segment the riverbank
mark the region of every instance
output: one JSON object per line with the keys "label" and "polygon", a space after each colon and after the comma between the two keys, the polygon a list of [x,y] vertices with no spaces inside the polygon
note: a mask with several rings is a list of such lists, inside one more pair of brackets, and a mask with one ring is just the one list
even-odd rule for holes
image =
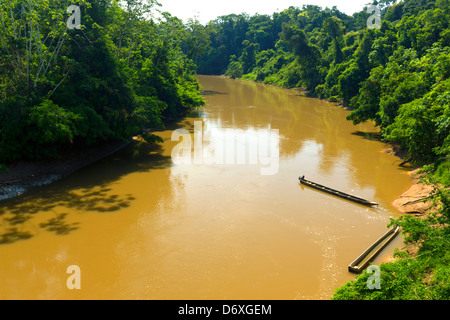
{"label": "riverbank", "polygon": [[[415,167],[409,164],[409,160],[407,156],[407,152],[395,144],[389,142],[389,147],[381,151],[390,154],[398,158],[399,162],[399,166],[410,165],[412,170],[409,173],[413,182],[412,187],[398,197],[393,204],[402,214],[409,214],[422,215],[427,214],[432,206],[432,201],[427,201],[431,196],[435,187],[421,182],[424,175],[419,172],[421,168]],[[294,87],[290,88],[286,88],[306,97],[310,96],[310,92],[301,87]],[[348,107],[344,105],[342,101],[333,101],[322,98],[316,98],[333,104],[340,108],[351,111]],[[275,84],[269,84],[249,78],[244,77],[239,80],[243,80],[258,83],[262,83],[270,86],[281,87]],[[228,78],[224,75],[220,76]]]}
{"label": "riverbank", "polygon": [[12,165],[5,171],[0,173],[0,201],[16,197],[21,195],[33,188],[48,185],[60,179],[69,175],[83,167],[98,161],[111,155],[136,141],[133,138],[128,141],[111,141],[89,147],[81,151],[74,155],[65,155],[62,159],[49,161],[22,162]]}
{"label": "riverbank", "polygon": [[[111,155],[130,144],[135,140],[131,139],[130,141],[111,141],[88,148],[75,156],[72,155],[59,160],[35,162],[22,162],[9,167],[8,170],[0,173],[0,201],[22,195],[29,189],[47,185],[71,174],[81,168]],[[408,214],[423,215],[428,213],[432,205],[432,201],[427,201],[434,190],[432,186],[420,182],[422,175],[418,173],[419,169],[416,168],[409,173],[414,182],[413,186],[395,200],[393,204],[401,213]],[[396,146],[392,146],[382,151],[394,155],[403,161],[406,155]],[[287,88],[307,97],[309,93],[304,89],[299,87]],[[252,79],[248,79],[242,78],[242,80],[261,83]],[[344,107],[340,104],[332,101],[327,101],[335,104],[340,107]],[[279,87],[277,85],[269,84],[265,84],[268,85]],[[225,75],[220,77],[228,78]]]}
{"label": "riverbank", "polygon": [[[409,170],[408,174],[411,178],[412,186],[394,200],[393,205],[402,215],[412,215],[419,218],[425,219],[430,214],[436,211],[436,207],[433,202],[432,196],[433,197],[436,186],[424,183],[422,179],[425,177],[425,173],[421,173],[421,168],[411,164],[406,150],[402,149],[399,145],[392,143],[387,143],[387,147],[383,150],[381,152],[392,155],[398,159],[398,166],[403,167]],[[419,248],[417,244],[405,244],[404,247],[398,249],[405,251],[413,257],[417,254]],[[332,101],[321,98],[319,99],[335,105],[340,108],[350,111],[352,111],[340,101]],[[292,90],[298,94],[304,96],[309,96],[309,92],[303,88],[299,87],[292,88],[286,88]],[[393,255],[389,255],[384,262],[391,262],[396,260]],[[243,80],[261,83],[252,79],[242,78]],[[381,141],[381,134],[380,137],[375,137]],[[270,85],[278,87],[277,85],[271,84]]]}
{"label": "riverbank", "polygon": [[[174,124],[155,132],[166,141],[163,145],[132,145],[100,162],[80,170],[52,185],[31,191],[24,196],[1,203],[3,255],[9,257],[2,266],[1,281],[15,283],[2,292],[7,297],[73,299],[73,292],[58,289],[67,279],[48,281],[48,274],[74,263],[83,267],[84,274],[99,275],[89,280],[85,289],[77,293],[78,298],[100,297],[104,299],[139,297],[156,299],[201,298],[219,299],[229,297],[240,299],[329,299],[337,286],[355,277],[347,271],[348,263],[361,253],[367,243],[383,234],[390,216],[398,213],[389,203],[411,186],[411,179],[393,163],[397,158],[379,152],[387,145],[354,134],[355,126],[345,119],[347,112],[321,100],[299,97],[296,92],[211,77],[200,77],[201,84],[209,93],[207,105],[200,114],[190,115]],[[276,128],[284,135],[280,142],[279,171],[277,175],[266,177],[259,174],[259,168],[248,160],[242,165],[226,165],[219,164],[174,166],[171,157],[172,150],[179,142],[170,140],[174,129],[185,129],[192,133],[196,121],[202,119],[205,136],[215,128],[226,130],[230,128],[243,135],[258,138],[259,131],[250,128]],[[371,209],[327,196],[320,192],[301,188],[296,181],[299,168],[318,181],[325,181],[334,173],[332,184],[340,190],[350,186],[362,186],[370,198],[371,190],[378,190],[377,202],[387,204],[387,209]],[[374,132],[372,124],[363,124],[357,128],[364,132]],[[224,140],[223,148],[227,151],[234,142]],[[41,275],[30,280],[29,273]],[[389,178],[389,191],[384,189]]]}
{"label": "riverbank", "polygon": [[435,187],[421,182],[424,174],[420,173],[420,169],[416,169],[409,173],[414,182],[411,188],[401,195],[393,204],[398,210],[404,214],[424,215],[432,212],[433,206],[432,196],[434,192]]}

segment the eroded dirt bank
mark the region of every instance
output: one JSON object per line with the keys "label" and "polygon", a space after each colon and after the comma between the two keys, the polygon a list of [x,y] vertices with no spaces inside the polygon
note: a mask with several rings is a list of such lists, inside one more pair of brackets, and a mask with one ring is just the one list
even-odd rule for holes
{"label": "eroded dirt bank", "polygon": [[409,173],[414,180],[413,186],[400,196],[393,204],[399,211],[405,214],[409,214],[422,215],[427,214],[431,209],[433,203],[431,197],[433,193],[434,187],[424,183],[420,181],[423,176],[424,175],[419,173],[420,169],[416,169]]}

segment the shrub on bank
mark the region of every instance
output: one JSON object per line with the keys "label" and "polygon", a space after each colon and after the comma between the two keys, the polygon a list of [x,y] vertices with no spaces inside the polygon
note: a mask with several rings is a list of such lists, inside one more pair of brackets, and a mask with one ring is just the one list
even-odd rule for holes
{"label": "shrub on bank", "polygon": [[397,250],[395,254],[395,261],[380,265],[381,275],[381,285],[379,290],[370,290],[367,284],[370,275],[365,271],[353,281],[348,282],[336,290],[332,299],[338,300],[450,300],[450,244],[448,240],[450,235],[450,191],[446,189],[436,189],[434,210],[424,218],[407,215],[391,221],[391,225],[398,225],[403,229],[404,241],[409,248],[418,248],[417,252],[413,251]]}

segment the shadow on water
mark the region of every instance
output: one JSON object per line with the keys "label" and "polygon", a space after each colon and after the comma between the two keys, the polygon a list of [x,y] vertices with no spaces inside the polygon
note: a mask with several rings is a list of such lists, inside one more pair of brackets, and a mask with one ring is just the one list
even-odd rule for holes
{"label": "shadow on water", "polygon": [[229,93],[215,91],[211,90],[201,90],[201,95],[207,96],[210,95],[224,95]]}
{"label": "shadow on water", "polygon": [[[398,159],[393,162],[392,164],[396,166],[401,170],[406,172],[410,172],[410,171],[415,169],[417,167],[409,161],[405,161],[407,158],[406,152],[401,150],[399,150],[395,151],[395,146],[392,151],[392,154],[398,158]],[[379,132],[367,132],[357,131],[352,133],[352,135],[359,136],[367,140],[372,141],[383,142],[383,138],[381,133]]]}
{"label": "shadow on water", "polygon": [[[136,142],[113,155],[79,170],[75,173],[50,185],[31,190],[21,196],[1,202],[0,211],[0,244],[10,244],[20,240],[30,239],[35,233],[27,225],[33,217],[38,214],[51,212],[58,207],[68,208],[85,213],[99,213],[103,214],[119,211],[130,206],[135,199],[131,193],[125,194],[112,194],[111,184],[126,175],[137,172],[145,172],[167,168],[172,165],[171,157],[163,155],[162,146]],[[60,235],[66,235],[80,228],[80,222],[67,223],[68,213],[55,213],[55,216],[38,225],[39,228]],[[34,226],[32,229],[39,229]]]}
{"label": "shadow on water", "polygon": [[6,228],[6,229],[0,236],[0,245],[6,244],[10,244],[20,240],[24,240],[29,239],[34,235],[28,231],[22,231],[18,229],[20,228],[14,227],[11,228]]}
{"label": "shadow on water", "polygon": [[382,137],[381,133],[377,132],[369,132],[355,131],[357,132],[353,132],[352,135],[358,136],[370,141],[382,141]]}
{"label": "shadow on water", "polygon": [[324,197],[328,197],[344,203],[347,203],[356,206],[360,207],[362,209],[366,209],[371,211],[375,213],[379,213],[380,211],[379,207],[377,206],[370,206],[366,205],[346,199],[333,194],[328,193],[310,187],[306,187],[301,183],[299,183],[299,187],[300,186],[302,191],[309,190],[323,194]]}
{"label": "shadow on water", "polygon": [[58,235],[66,235],[70,233],[70,232],[78,229],[79,222],[73,223],[68,223],[64,220],[67,215],[66,213],[62,213],[64,214],[59,214],[55,217],[48,220],[47,222],[39,224],[40,227],[47,230],[47,231],[54,232]]}

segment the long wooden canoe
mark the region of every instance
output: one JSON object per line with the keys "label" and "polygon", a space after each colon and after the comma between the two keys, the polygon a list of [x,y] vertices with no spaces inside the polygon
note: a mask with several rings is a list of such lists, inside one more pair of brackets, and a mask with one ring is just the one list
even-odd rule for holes
{"label": "long wooden canoe", "polygon": [[316,189],[339,197],[348,200],[359,203],[364,205],[373,206],[377,206],[378,204],[349,194],[327,187],[311,181],[304,179],[304,177],[299,177],[299,180],[301,184],[311,187]]}
{"label": "long wooden canoe", "polygon": [[396,237],[400,230],[398,226],[391,229],[381,237],[369,247],[357,258],[349,265],[348,270],[353,273],[357,273],[357,274],[361,273],[376,256]]}

